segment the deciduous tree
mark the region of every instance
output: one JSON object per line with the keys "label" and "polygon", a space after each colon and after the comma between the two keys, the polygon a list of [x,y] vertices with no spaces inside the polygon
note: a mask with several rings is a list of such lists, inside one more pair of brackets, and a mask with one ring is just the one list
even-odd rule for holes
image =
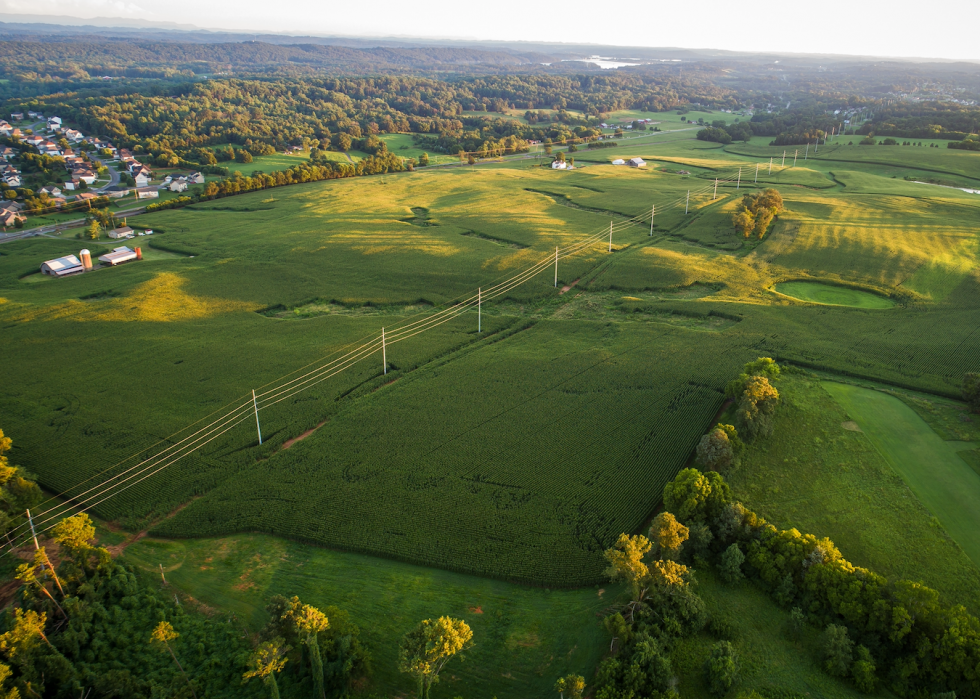
{"label": "deciduous tree", "polygon": [[164,621],[160,621],[152,633],[150,638],[151,644],[161,645],[168,651],[184,678],[192,694],[196,698],[196,693],[190,680],[176,656],[174,651],[170,644],[180,636],[174,629],[170,622]]}
{"label": "deciduous tree", "polygon": [[561,678],[556,682],[555,691],[559,692],[561,699],[565,699],[566,692],[569,699],[581,699],[586,685],[584,677],[577,675],[568,675]]}
{"label": "deciduous tree", "polygon": [[423,620],[417,627],[405,635],[401,641],[399,657],[399,670],[415,676],[418,686],[418,699],[429,699],[432,685],[438,681],[440,672],[448,661],[464,650],[472,643],[473,633],[465,621],[446,617]]}
{"label": "deciduous tree", "polygon": [[679,553],[682,546],[689,536],[689,529],[677,521],[673,514],[665,511],[658,514],[655,518],[649,531],[649,535],[654,555],[664,558],[675,559]]}
{"label": "deciduous tree", "polygon": [[641,598],[644,582],[649,574],[649,568],[643,561],[643,557],[651,550],[652,544],[647,538],[641,535],[630,536],[622,533],[612,548],[605,551],[605,557],[610,565],[606,572],[607,576],[614,580],[621,577],[629,584],[633,600],[637,601]]}
{"label": "deciduous tree", "polygon": [[272,699],[281,699],[275,675],[282,670],[287,661],[287,654],[291,649],[280,636],[271,640],[261,643],[249,659],[250,670],[243,674],[243,684],[254,678],[259,678],[269,687]]}

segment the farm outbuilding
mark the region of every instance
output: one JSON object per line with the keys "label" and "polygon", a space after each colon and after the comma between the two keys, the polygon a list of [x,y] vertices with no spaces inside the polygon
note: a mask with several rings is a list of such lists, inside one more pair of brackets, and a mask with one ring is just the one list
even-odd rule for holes
{"label": "farm outbuilding", "polygon": [[114,266],[138,259],[137,252],[128,247],[123,246],[115,249],[110,253],[103,255],[98,258],[101,263],[106,264],[110,266]]}
{"label": "farm outbuilding", "polygon": [[613,166],[614,165],[624,165],[625,161],[622,159],[616,159],[612,161]]}
{"label": "farm outbuilding", "polygon": [[61,277],[83,272],[84,268],[81,261],[74,255],[70,255],[47,261],[41,264],[40,271],[45,274],[52,276]]}
{"label": "farm outbuilding", "polygon": [[629,167],[645,167],[646,163],[643,159],[639,157],[634,157],[636,158],[631,158],[628,162]]}

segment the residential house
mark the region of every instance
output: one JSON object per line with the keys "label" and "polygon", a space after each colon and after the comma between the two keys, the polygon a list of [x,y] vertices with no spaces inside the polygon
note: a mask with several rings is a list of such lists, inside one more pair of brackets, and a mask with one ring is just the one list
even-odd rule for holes
{"label": "residential house", "polygon": [[12,212],[16,213],[21,211],[25,206],[23,202],[13,201],[3,201],[0,205],[0,211],[5,211]]}
{"label": "residential house", "polygon": [[567,163],[564,161],[555,160],[552,164],[552,169],[563,169],[561,170],[567,169]]}
{"label": "residential house", "polygon": [[67,199],[63,197],[52,197],[49,199],[50,205],[51,205],[57,208],[61,208],[67,204]]}
{"label": "residential house", "polygon": [[22,186],[22,181],[20,175],[8,175],[3,177],[3,180],[6,185],[11,188],[18,188]]}
{"label": "residential house", "polygon": [[150,169],[135,161],[130,166],[130,173],[134,178],[142,174],[148,178],[152,178],[152,173]]}
{"label": "residential house", "polygon": [[33,119],[38,118],[42,118],[44,114],[34,111],[28,111],[28,118]]}
{"label": "residential house", "polygon": [[157,188],[151,187],[143,187],[136,190],[137,199],[143,199],[158,198],[159,196],[159,192]]}
{"label": "residential house", "polygon": [[26,220],[24,216],[16,212],[3,210],[5,211],[0,211],[0,225],[6,227],[15,226],[18,220],[22,221]]}
{"label": "residential house", "polygon": [[61,189],[54,185],[48,185],[41,188],[40,187],[39,194],[46,194],[50,196],[59,196],[63,193]]}
{"label": "residential house", "polygon": [[56,129],[62,127],[62,119],[56,116],[48,117],[47,124],[49,129]]}
{"label": "residential house", "polygon": [[96,174],[90,170],[82,169],[77,169],[73,171],[72,176],[73,181],[78,180],[85,182],[88,186],[94,184],[97,178]]}
{"label": "residential house", "polygon": [[77,186],[80,183],[73,180],[69,181],[64,181],[64,190],[68,191],[72,191],[76,190]]}
{"label": "residential house", "polygon": [[36,146],[47,139],[37,135],[33,135],[24,140],[26,143],[33,146]]}
{"label": "residential house", "polygon": [[137,187],[142,188],[146,188],[149,184],[150,180],[149,177],[141,172],[139,175],[134,176],[134,180]]}
{"label": "residential house", "polygon": [[205,184],[205,178],[203,174],[199,172],[195,172],[187,176],[187,180],[189,184]]}
{"label": "residential house", "polygon": [[3,146],[0,150],[0,157],[4,158],[5,160],[17,156],[19,152],[9,146]]}
{"label": "residential house", "polygon": [[121,198],[126,196],[132,191],[128,188],[123,188],[119,189],[108,190],[107,195],[111,198]]}
{"label": "residential house", "polygon": [[9,137],[12,133],[14,129],[10,124],[5,122],[0,125],[0,135],[7,136]]}
{"label": "residential house", "polygon": [[175,192],[183,192],[187,190],[187,185],[186,181],[175,180],[170,183],[169,187],[170,191]]}
{"label": "residential house", "polygon": [[96,199],[99,196],[93,193],[83,192],[78,193],[80,194],[75,195],[75,201],[88,201]]}
{"label": "residential house", "polygon": [[14,112],[16,113],[11,113],[10,118],[11,116],[11,120],[18,121],[22,121],[24,118],[24,114],[21,112]]}
{"label": "residential house", "polygon": [[23,132],[18,128],[16,128],[11,132],[10,137],[13,138],[22,139],[24,136]]}
{"label": "residential house", "polygon": [[114,229],[108,232],[108,237],[114,239],[126,239],[134,237],[135,233],[131,227],[123,226]]}
{"label": "residential house", "polygon": [[83,140],[83,135],[80,131],[73,129],[66,129],[64,132],[64,137],[68,140],[73,142],[77,142]]}

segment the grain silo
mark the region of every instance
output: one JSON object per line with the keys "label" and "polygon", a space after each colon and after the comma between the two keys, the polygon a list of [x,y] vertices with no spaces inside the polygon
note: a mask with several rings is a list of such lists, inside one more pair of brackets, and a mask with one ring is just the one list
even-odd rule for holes
{"label": "grain silo", "polygon": [[80,256],[83,267],[87,271],[92,269],[92,264],[90,252],[88,249],[82,249],[80,252]]}

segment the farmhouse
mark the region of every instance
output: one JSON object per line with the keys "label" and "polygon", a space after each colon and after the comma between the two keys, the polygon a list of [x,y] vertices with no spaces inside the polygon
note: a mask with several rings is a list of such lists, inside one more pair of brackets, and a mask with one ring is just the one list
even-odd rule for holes
{"label": "farmhouse", "polygon": [[80,260],[74,255],[68,255],[68,256],[46,261],[41,265],[40,270],[42,274],[53,276],[61,277],[83,272],[84,268]]}
{"label": "farmhouse", "polygon": [[646,166],[646,163],[642,158],[638,157],[634,157],[629,160],[627,164],[631,167],[636,167],[638,168]]}
{"label": "farmhouse", "polygon": [[559,161],[557,160],[552,163],[552,168],[555,169],[567,169],[567,163],[564,161]]}
{"label": "farmhouse", "polygon": [[102,263],[110,266],[114,266],[138,259],[137,252],[128,247],[123,246],[115,249],[110,253],[101,256],[97,259]]}
{"label": "farmhouse", "polygon": [[123,226],[114,229],[108,232],[108,237],[114,239],[126,239],[134,237],[135,233],[131,227]]}

